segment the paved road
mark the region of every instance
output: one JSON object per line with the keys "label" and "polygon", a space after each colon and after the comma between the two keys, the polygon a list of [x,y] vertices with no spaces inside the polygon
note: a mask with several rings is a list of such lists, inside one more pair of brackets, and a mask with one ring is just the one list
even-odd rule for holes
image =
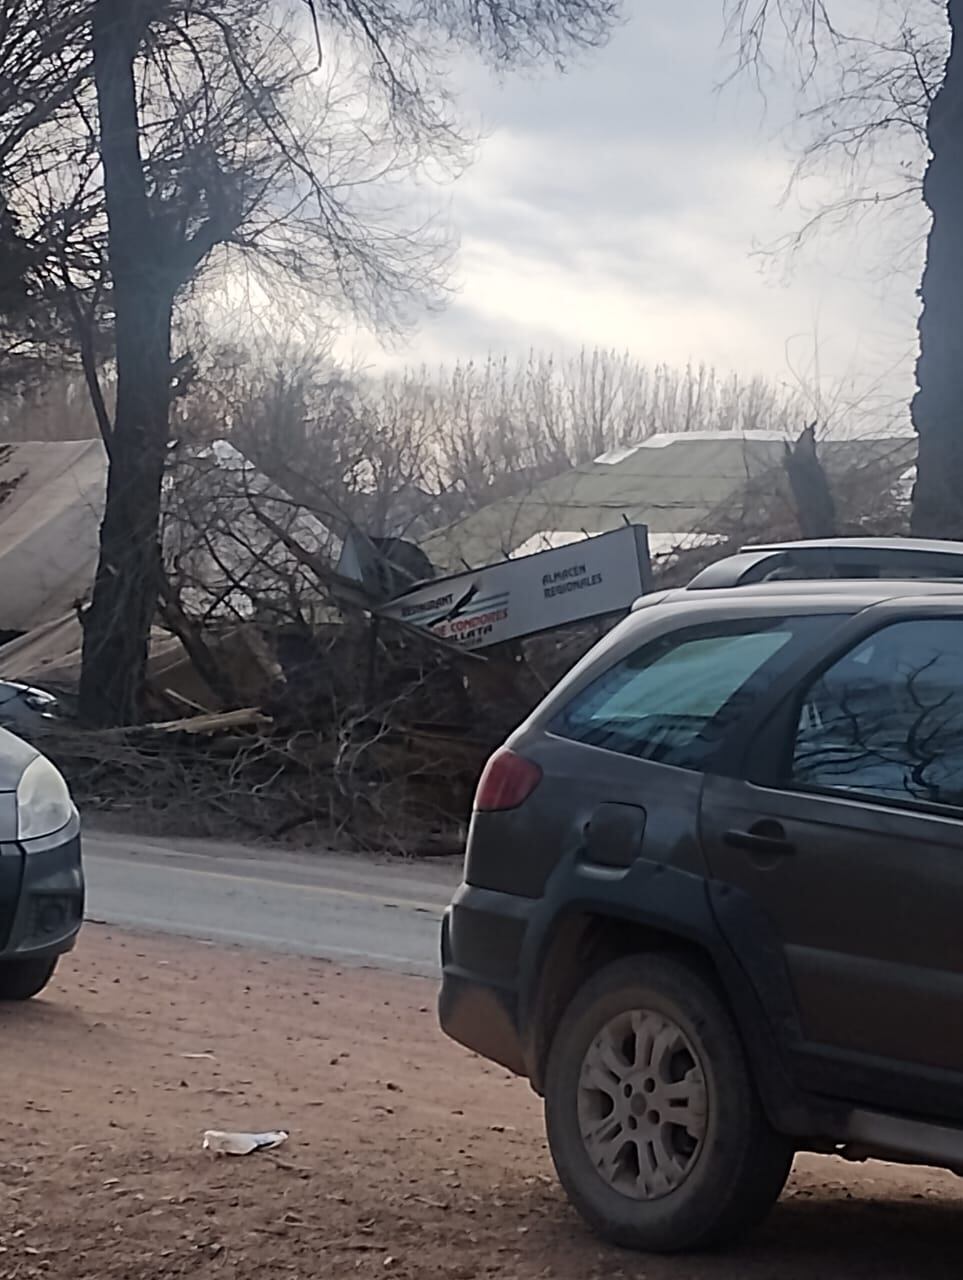
{"label": "paved road", "polygon": [[458,880],[460,868],[450,860],[410,864],[325,854],[309,855],[282,854],[251,848],[201,841],[165,841],[89,832],[84,839],[88,885],[87,919],[211,940],[259,946],[427,976],[437,973],[439,918]]}

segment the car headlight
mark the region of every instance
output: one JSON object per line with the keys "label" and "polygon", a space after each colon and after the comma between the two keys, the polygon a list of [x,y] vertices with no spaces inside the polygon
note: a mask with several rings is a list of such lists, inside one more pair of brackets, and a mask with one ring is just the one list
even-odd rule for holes
{"label": "car headlight", "polygon": [[75,810],[67,784],[55,766],[43,756],[37,756],[23,772],[16,791],[18,831],[18,840],[30,840],[48,836],[62,829],[73,817]]}

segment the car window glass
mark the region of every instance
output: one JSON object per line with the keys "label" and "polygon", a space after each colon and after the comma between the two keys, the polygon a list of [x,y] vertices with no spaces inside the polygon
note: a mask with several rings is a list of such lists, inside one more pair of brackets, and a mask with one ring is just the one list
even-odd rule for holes
{"label": "car window glass", "polygon": [[620,662],[575,697],[549,727],[557,735],[619,753],[697,770],[718,746],[721,735],[788,664],[808,636],[831,625],[834,619],[823,617],[764,619],[689,627],[660,638]]}
{"label": "car window glass", "polygon": [[840,789],[883,799],[963,807],[963,619],[922,619],[887,626],[830,667],[805,695],[796,732],[792,772],[793,780],[802,787]]}

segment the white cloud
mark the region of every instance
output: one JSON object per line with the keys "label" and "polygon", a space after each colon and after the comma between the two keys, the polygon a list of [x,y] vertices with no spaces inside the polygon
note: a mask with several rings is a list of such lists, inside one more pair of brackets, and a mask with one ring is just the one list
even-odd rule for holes
{"label": "white cloud", "polygon": [[815,377],[814,343],[818,343],[818,376],[825,382],[882,383],[888,396],[905,398],[911,376],[916,303],[912,275],[887,281],[878,270],[881,245],[859,228],[819,241],[786,274],[752,255],[755,246],[773,242],[805,217],[799,206],[779,207],[792,167],[778,134],[790,104],[770,97],[767,116],[748,87],[715,92],[727,65],[720,50],[721,0],[634,0],[631,20],[604,50],[564,77],[541,75],[495,85],[473,68],[466,76],[466,108],[484,115],[493,130],[474,167],[453,189],[451,217],[461,236],[457,296],[445,314],[427,319],[404,347],[385,355],[371,338],[354,334],[348,342],[374,363],[400,363],[483,356],[491,350],[602,345],[628,349],[648,362],[704,361],[749,374],[758,371],[789,380],[791,367]]}

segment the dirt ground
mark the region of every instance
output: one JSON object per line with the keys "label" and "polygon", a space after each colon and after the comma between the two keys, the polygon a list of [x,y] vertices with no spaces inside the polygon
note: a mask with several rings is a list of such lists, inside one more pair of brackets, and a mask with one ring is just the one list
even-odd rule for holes
{"label": "dirt ground", "polygon": [[[962,1185],[949,1175],[800,1159],[791,1186],[769,1224],[740,1252],[700,1259],[642,1259],[604,1248],[586,1233],[555,1185],[542,1136],[538,1103],[524,1084],[450,1045],[435,1028],[433,984],[423,981],[91,927],[48,996],[32,1005],[1,1011],[0,1083],[6,1107],[0,1149],[0,1280],[201,1277],[393,1277],[615,1280],[834,1280],[838,1277],[892,1280],[957,1276],[963,1240]],[[216,1159],[201,1150],[201,1134],[208,1128],[289,1128],[291,1141],[276,1153]]]}

